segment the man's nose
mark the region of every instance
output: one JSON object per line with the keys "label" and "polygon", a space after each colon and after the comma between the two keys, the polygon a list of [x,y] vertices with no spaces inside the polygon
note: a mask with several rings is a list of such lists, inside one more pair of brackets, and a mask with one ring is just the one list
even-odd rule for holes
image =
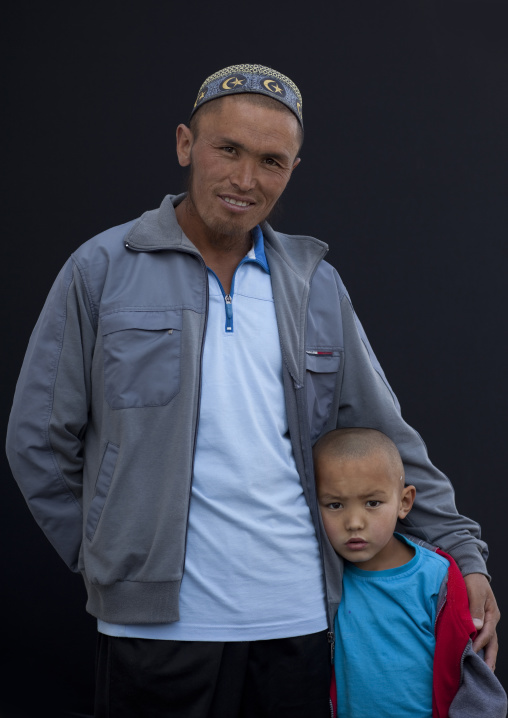
{"label": "man's nose", "polygon": [[251,160],[245,159],[246,160],[241,160],[236,163],[233,171],[230,176],[231,183],[240,190],[244,192],[251,190],[255,185],[256,181],[255,172],[255,165]]}

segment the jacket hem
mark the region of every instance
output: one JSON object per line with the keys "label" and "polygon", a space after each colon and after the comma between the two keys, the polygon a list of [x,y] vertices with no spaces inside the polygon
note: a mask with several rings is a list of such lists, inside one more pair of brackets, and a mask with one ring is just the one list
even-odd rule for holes
{"label": "jacket hem", "polygon": [[83,575],[87,590],[88,598],[86,608],[88,612],[97,618],[109,623],[168,623],[179,620],[178,598],[181,580],[162,582],[147,582],[119,581],[109,585],[93,584]]}

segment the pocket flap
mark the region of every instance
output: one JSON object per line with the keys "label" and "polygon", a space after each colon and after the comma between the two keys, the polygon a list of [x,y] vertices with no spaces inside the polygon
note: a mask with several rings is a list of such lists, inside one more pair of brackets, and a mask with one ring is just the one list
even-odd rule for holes
{"label": "pocket flap", "polygon": [[179,308],[178,310],[151,311],[141,310],[130,310],[120,311],[105,315],[101,317],[102,334],[105,335],[118,331],[129,329],[137,329],[154,330],[173,329],[182,330],[182,313]]}
{"label": "pocket flap", "polygon": [[327,373],[338,372],[340,365],[340,355],[338,350],[324,349],[320,348],[312,349],[306,349],[306,370],[318,373]]}

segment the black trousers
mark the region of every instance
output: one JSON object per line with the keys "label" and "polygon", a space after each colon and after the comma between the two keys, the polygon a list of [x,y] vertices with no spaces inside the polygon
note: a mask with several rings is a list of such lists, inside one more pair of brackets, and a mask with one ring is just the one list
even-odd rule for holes
{"label": "black trousers", "polygon": [[330,652],[326,631],[293,638],[246,642],[192,642],[108,637],[99,633],[97,652],[95,718],[325,718],[329,717]]}

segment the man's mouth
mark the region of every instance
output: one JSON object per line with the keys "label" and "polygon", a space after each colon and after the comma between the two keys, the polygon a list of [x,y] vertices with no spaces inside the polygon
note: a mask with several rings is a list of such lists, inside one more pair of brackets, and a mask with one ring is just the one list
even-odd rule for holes
{"label": "man's mouth", "polygon": [[244,199],[237,198],[227,195],[219,195],[220,199],[229,205],[240,208],[246,208],[254,204],[254,202]]}
{"label": "man's mouth", "polygon": [[234,198],[225,197],[224,199],[227,203],[235,205],[244,207],[249,205],[250,203],[245,201],[241,201],[233,199]]}

